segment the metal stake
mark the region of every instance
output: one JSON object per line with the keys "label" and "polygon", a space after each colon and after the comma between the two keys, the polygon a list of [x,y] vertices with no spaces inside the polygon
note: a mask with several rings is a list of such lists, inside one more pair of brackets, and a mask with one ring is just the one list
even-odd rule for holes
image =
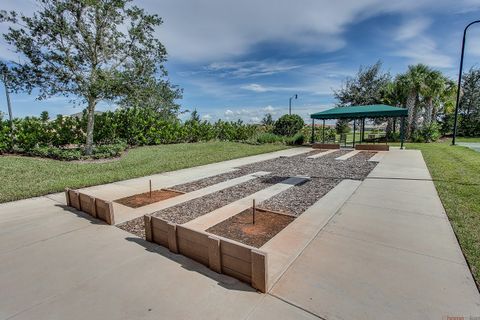
{"label": "metal stake", "polygon": [[255,216],[256,212],[255,199],[253,199],[253,208],[252,206],[253,210],[253,224],[255,224]]}
{"label": "metal stake", "polygon": [[152,195],[152,183],[150,178],[149,183],[150,197],[151,199]]}

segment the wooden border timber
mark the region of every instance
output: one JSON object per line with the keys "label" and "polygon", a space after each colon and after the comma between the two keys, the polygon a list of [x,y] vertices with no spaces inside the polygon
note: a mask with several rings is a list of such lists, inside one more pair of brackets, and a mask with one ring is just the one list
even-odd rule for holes
{"label": "wooden border timber", "polygon": [[340,144],[336,144],[320,143],[313,143],[312,148],[317,149],[340,149]]}
{"label": "wooden border timber", "polygon": [[357,144],[355,147],[356,150],[362,150],[383,151],[389,151],[389,145],[385,144]]}
{"label": "wooden border timber", "polygon": [[159,244],[167,248],[172,252],[181,254],[190,258],[208,267],[215,272],[226,274],[248,283],[261,292],[266,292],[268,285],[267,281],[268,277],[267,270],[267,257],[266,253],[260,251],[255,248],[210,234],[185,227],[181,225],[177,225],[152,215],[144,215],[146,240]]}
{"label": "wooden border timber", "polygon": [[89,195],[73,190],[67,188],[65,190],[66,200],[67,206],[72,207],[78,210],[86,213],[93,217],[101,220],[105,222],[110,225],[114,225],[115,223],[113,207],[112,202],[99,199]]}

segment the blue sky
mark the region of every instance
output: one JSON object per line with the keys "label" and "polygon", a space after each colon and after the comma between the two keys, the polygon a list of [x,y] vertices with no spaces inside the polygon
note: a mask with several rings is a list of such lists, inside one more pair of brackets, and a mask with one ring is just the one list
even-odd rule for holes
{"label": "blue sky", "polygon": [[[335,102],[331,91],[339,88],[346,77],[356,74],[360,65],[368,65],[382,59],[385,70],[395,74],[404,71],[409,64],[425,63],[444,72],[453,79],[457,77],[462,31],[467,22],[480,18],[480,0],[447,1],[443,0],[388,1],[380,0],[342,0],[338,1],[318,0],[284,1],[280,0],[244,1],[219,0],[135,0],[136,4],[158,14],[164,19],[164,23],[157,31],[158,36],[165,45],[169,54],[167,65],[171,81],[184,89],[184,98],[180,102],[184,109],[196,109],[204,119],[215,121],[220,118],[230,120],[242,119],[246,122],[258,122],[267,111],[277,117],[288,111],[288,98],[296,93],[300,99],[293,101],[293,111],[307,119],[309,114],[331,107]],[[55,97],[41,102],[25,94],[12,94],[14,116],[39,115],[44,109],[53,114],[69,114],[81,111],[83,106],[75,106],[65,98]],[[480,24],[471,28],[467,41],[465,68],[480,64]],[[36,5],[29,1],[3,0],[1,8],[31,14]],[[4,59],[19,59],[1,39],[0,44],[0,57]],[[0,111],[7,112],[3,88],[0,94]],[[99,109],[114,109],[114,105],[102,104]],[[0,24],[0,33],[7,29]]]}

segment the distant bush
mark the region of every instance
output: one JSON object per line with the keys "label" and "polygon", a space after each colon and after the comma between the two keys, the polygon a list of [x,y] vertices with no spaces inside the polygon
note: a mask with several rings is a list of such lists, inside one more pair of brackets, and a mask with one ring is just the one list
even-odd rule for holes
{"label": "distant bush", "polygon": [[[324,132],[322,126],[316,126],[314,132],[314,141],[316,142],[322,142],[324,137],[325,141],[335,141],[336,137],[336,133],[335,129],[326,126]],[[310,126],[304,126],[306,127],[302,128],[301,132],[304,136],[306,141],[311,141],[311,135],[312,127]]]}
{"label": "distant bush", "polygon": [[50,158],[69,161],[75,160],[79,160],[91,158],[96,159],[100,159],[116,157],[120,156],[125,150],[128,146],[124,143],[116,143],[118,144],[96,146],[93,151],[93,154],[90,156],[86,156],[82,148],[63,148],[51,146],[38,146],[33,148],[26,152],[27,155],[34,156]]}
{"label": "distant bush", "polygon": [[[121,108],[114,111],[109,111],[95,115],[94,143],[98,146],[109,145],[114,145],[119,141],[124,141],[131,146],[152,145],[216,140],[227,141],[244,141],[251,140],[266,129],[259,125],[245,124],[241,121],[230,122],[219,120],[214,123],[203,121],[196,117],[183,122],[175,118],[167,118],[162,114],[148,108]],[[79,147],[84,143],[87,121],[85,112],[78,117],[58,116],[53,119],[49,119],[48,113],[44,112],[40,117],[28,117],[14,120],[15,130],[15,151],[40,156],[52,157],[56,159],[79,158],[78,153],[71,151],[73,147]],[[5,152],[12,149],[9,122],[0,117],[0,153]]]}
{"label": "distant bush", "polygon": [[289,145],[303,145],[303,144],[305,141],[305,137],[303,133],[298,133],[291,137],[286,138],[286,144]]}
{"label": "distant bush", "polygon": [[285,136],[293,136],[303,128],[305,124],[302,118],[298,115],[284,115],[279,118],[275,123],[273,131],[274,134]]}
{"label": "distant bush", "polygon": [[260,144],[273,143],[282,143],[284,140],[284,138],[275,134],[266,132],[267,133],[261,133],[256,136],[255,141]]}

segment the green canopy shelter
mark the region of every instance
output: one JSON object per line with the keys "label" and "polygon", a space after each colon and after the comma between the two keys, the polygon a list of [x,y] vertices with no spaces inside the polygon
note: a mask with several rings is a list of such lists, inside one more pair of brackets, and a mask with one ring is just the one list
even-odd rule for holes
{"label": "green canopy shelter", "polygon": [[[360,119],[364,122],[362,128],[364,128],[365,119],[382,118],[401,118],[401,147],[403,150],[405,125],[405,119],[408,115],[408,109],[380,104],[374,105],[350,106],[332,108],[324,111],[312,114],[310,116],[312,120],[312,144],[314,141],[315,119],[323,120],[323,131],[325,127],[325,120],[340,119],[350,119],[355,120]],[[356,127],[354,121],[354,138],[353,143],[355,146],[355,133]]]}

